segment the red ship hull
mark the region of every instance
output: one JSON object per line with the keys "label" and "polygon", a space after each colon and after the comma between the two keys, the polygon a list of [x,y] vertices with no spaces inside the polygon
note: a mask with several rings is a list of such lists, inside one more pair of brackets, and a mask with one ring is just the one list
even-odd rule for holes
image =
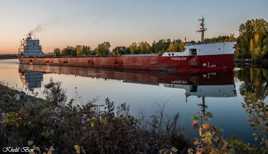
{"label": "red ship hull", "polygon": [[122,80],[123,82],[138,83],[154,85],[158,85],[161,83],[167,84],[194,85],[226,85],[234,83],[234,71],[219,73],[213,73],[197,74],[183,73],[179,74],[152,72],[148,71],[144,72],[138,71],[125,71],[106,69],[87,68],[83,67],[70,67],[39,65],[27,65],[21,64],[23,65],[19,65],[19,72],[23,75],[28,72],[33,72],[50,73],[71,75],[94,78],[99,78],[115,80]]}
{"label": "red ship hull", "polygon": [[97,68],[123,69],[130,70],[153,71],[163,71],[175,73],[188,72],[194,73],[215,72],[220,72],[233,70],[234,66],[234,58],[233,54],[223,54],[221,55],[217,55],[195,56],[173,56],[169,57],[159,56],[142,56],[137,55],[133,56],[123,56],[95,57],[24,57],[18,58],[21,64],[45,65],[64,66],[90,67]]}

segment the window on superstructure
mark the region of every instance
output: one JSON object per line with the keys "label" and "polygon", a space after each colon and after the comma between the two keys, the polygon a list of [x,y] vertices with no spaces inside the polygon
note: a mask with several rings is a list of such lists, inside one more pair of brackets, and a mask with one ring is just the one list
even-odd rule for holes
{"label": "window on superstructure", "polygon": [[193,55],[197,55],[197,49],[195,48],[191,48],[190,50],[190,54]]}

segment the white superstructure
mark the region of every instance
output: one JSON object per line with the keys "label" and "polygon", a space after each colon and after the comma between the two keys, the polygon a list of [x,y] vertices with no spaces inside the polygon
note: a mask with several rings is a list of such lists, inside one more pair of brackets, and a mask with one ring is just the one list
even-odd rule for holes
{"label": "white superstructure", "polygon": [[23,51],[20,51],[20,55],[26,57],[39,57],[44,55],[43,51],[42,53],[42,48],[38,39],[33,39],[31,35],[31,33],[29,33],[26,39],[23,39],[22,41],[21,50]]}
{"label": "white superstructure", "polygon": [[216,43],[198,44],[188,45],[186,46],[184,51],[180,52],[165,52],[161,55],[165,57],[180,56],[201,56],[216,55],[233,54],[234,54],[235,48],[234,49],[235,45],[236,42],[219,42],[221,43]]}

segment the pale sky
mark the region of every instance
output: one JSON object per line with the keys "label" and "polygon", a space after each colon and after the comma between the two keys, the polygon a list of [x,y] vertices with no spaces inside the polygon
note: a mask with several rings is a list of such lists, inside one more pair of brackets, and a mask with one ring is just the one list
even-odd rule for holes
{"label": "pale sky", "polygon": [[198,28],[198,23],[197,19],[203,15],[206,19],[208,30],[205,36],[210,37],[233,33],[237,34],[239,25],[248,19],[257,18],[263,18],[268,20],[268,0],[0,0],[0,53],[16,53],[20,44],[20,40],[31,30],[39,25],[43,28],[36,35],[40,40],[44,51],[51,51],[57,47],[61,48],[70,45],[84,44],[89,45],[93,48],[99,43],[106,41],[110,41],[113,46],[124,45],[128,45],[132,42],[137,41],[150,41],[169,38],[174,39],[186,37],[189,40],[198,40],[200,36],[196,31]]}

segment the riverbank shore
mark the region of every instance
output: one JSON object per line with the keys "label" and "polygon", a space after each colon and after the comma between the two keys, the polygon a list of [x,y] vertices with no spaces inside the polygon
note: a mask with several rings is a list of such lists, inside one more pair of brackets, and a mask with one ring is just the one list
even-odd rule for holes
{"label": "riverbank shore", "polygon": [[17,59],[18,58],[17,54],[0,54],[0,60],[9,59]]}
{"label": "riverbank shore", "polygon": [[35,97],[27,95],[24,92],[13,89],[0,83],[0,102],[1,104],[8,103],[12,103],[12,104],[6,104],[8,105],[12,105],[14,103],[33,102],[33,103],[36,102],[41,102],[39,103],[45,102],[45,100]]}

